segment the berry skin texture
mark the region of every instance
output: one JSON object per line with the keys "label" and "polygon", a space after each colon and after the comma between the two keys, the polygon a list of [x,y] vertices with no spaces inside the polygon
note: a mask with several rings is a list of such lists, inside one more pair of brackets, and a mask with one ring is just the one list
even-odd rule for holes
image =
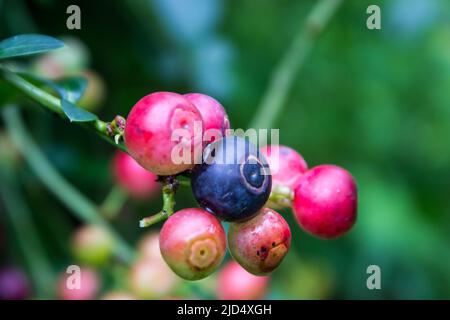
{"label": "berry skin texture", "polygon": [[95,298],[99,290],[100,285],[100,281],[98,276],[96,272],[91,269],[86,267],[82,267],[80,274],[80,287],[78,288],[69,287],[67,283],[73,283],[69,277],[73,277],[73,274],[62,273],[58,282],[57,294],[59,299],[66,300],[91,300]]}
{"label": "berry skin texture", "polygon": [[[135,104],[128,116],[125,129],[125,143],[131,156],[142,166],[148,170],[158,175],[173,175],[192,168],[195,163],[197,151],[202,149],[202,118],[198,109],[183,96],[175,93],[167,92],[157,92],[145,96]],[[174,137],[172,142],[172,134],[175,130],[181,134],[185,133],[187,136]],[[188,154],[183,154],[184,149]]]}
{"label": "berry skin texture", "polygon": [[279,186],[284,186],[294,190],[298,184],[302,175],[308,170],[307,164],[300,154],[291,148],[283,145],[271,145],[260,148],[261,153],[265,156],[270,168],[272,176],[272,188]]}
{"label": "berry skin texture", "polygon": [[221,269],[218,279],[217,286],[217,295],[220,300],[256,300],[263,299],[267,292],[270,278],[266,276],[256,276],[249,273],[244,269],[235,261],[231,261]]}
{"label": "berry skin texture", "polygon": [[356,220],[357,214],[357,187],[353,178],[349,172],[344,169],[334,165],[320,165],[309,170],[303,175],[299,184],[295,191],[295,196],[293,206],[294,212],[298,222],[304,230],[318,237],[328,239],[335,238],[347,232],[352,227]]}
{"label": "berry skin texture", "polygon": [[203,94],[197,93],[190,93],[183,95],[200,111],[203,121],[203,131],[209,136],[204,136],[205,142],[208,143],[218,140],[226,135],[226,130],[230,129],[230,123],[227,114],[223,107],[218,101],[211,97]]}
{"label": "berry skin texture", "polygon": [[150,197],[160,190],[160,185],[156,180],[157,176],[145,169],[140,165],[129,155],[121,151],[117,151],[113,158],[112,169],[115,179],[119,185],[133,197],[138,199],[142,199]]}
{"label": "berry skin texture", "polygon": [[93,225],[86,225],[78,229],[75,233],[72,240],[72,247],[74,254],[81,263],[90,266],[101,266],[108,262],[113,252],[114,242],[112,237],[104,228]]}
{"label": "berry skin texture", "polygon": [[133,294],[139,299],[154,299],[161,298],[169,294],[178,282],[178,279],[161,258],[156,260],[144,259],[139,259],[132,267],[128,276],[128,285],[131,292]]}
{"label": "berry skin texture", "polygon": [[0,270],[0,300],[20,300],[27,299],[29,294],[30,286],[28,280],[26,276],[23,272],[16,268],[8,267]]}
{"label": "berry skin texture", "polygon": [[187,280],[198,280],[206,277],[215,271],[223,259],[226,252],[226,238],[224,230],[219,220],[209,213],[204,210],[197,208],[187,208],[179,211],[172,215],[164,224],[160,233],[160,247],[162,256],[171,269],[180,277]]}
{"label": "berry skin texture", "polygon": [[283,145],[271,145],[260,148],[260,152],[265,156],[269,165],[272,176],[272,193],[279,197],[271,197],[267,205],[268,206],[275,209],[279,209],[283,207],[290,207],[295,189],[299,183],[301,177],[308,169],[307,164],[301,155],[291,148]]}
{"label": "berry skin texture", "polygon": [[263,208],[256,217],[243,223],[232,223],[229,228],[228,237],[229,250],[234,259],[246,270],[255,275],[263,275],[271,272],[281,263],[290,248],[291,238],[291,232],[289,226],[282,216],[273,210],[268,208]]}
{"label": "berry skin texture", "polygon": [[253,217],[262,208],[269,198],[271,187],[271,178],[270,171],[264,157],[260,155],[257,148],[246,139],[235,136],[230,136],[214,142],[207,146],[204,151],[204,159],[202,164],[196,166],[192,172],[191,183],[194,196],[201,207],[215,215],[220,219],[233,222],[244,221]]}

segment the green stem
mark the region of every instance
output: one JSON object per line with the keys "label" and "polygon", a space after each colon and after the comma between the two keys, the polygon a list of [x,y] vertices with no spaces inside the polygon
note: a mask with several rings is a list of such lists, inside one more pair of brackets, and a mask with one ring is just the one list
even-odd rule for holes
{"label": "green stem", "polygon": [[165,220],[172,215],[174,211],[175,199],[175,189],[172,184],[165,183],[162,188],[163,206],[162,210],[158,213],[154,215],[147,217],[143,219],[139,222],[140,227],[148,227],[161,221]]}
{"label": "green stem", "polygon": [[299,71],[304,64],[312,49],[318,37],[326,26],[330,19],[339,7],[343,0],[319,0],[316,4],[308,16],[305,23],[276,69],[254,117],[250,124],[250,128],[271,128],[276,121],[282,110],[291,87]]}
{"label": "green stem", "polygon": [[63,178],[54,168],[41,152],[29,136],[25,128],[17,109],[13,107],[8,107],[2,110],[4,120],[8,131],[15,145],[37,176],[47,188],[67,206],[78,218],[86,223],[99,224],[106,228],[114,236],[116,243],[115,252],[118,258],[122,259],[123,261],[131,263],[134,257],[133,251],[101,216],[98,211],[96,205],[89,200]]}
{"label": "green stem", "polygon": [[118,185],[114,185],[109,193],[100,207],[100,211],[103,215],[105,217],[109,219],[114,219],[119,213],[123,207],[128,198],[127,193]]}
{"label": "green stem", "polygon": [[177,176],[177,180],[180,186],[189,187],[191,187],[191,182],[190,178],[186,178],[181,176]]}
{"label": "green stem", "polygon": [[[44,107],[57,114],[62,118],[68,120],[61,105],[61,100],[41,89],[37,87],[20,76],[10,71],[3,66],[0,66],[0,73],[6,81],[17,88]],[[116,143],[113,137],[110,136],[107,129],[108,125],[106,122],[99,120],[88,122],[75,122],[85,128],[94,132],[111,144],[127,153],[127,150],[123,142]]]}
{"label": "green stem", "polygon": [[26,205],[26,201],[23,199],[18,185],[13,170],[2,165],[0,169],[0,174],[2,182],[0,184],[0,194],[3,200],[5,207],[5,212],[9,219],[17,240],[26,260],[30,274],[34,284],[38,298],[46,299],[52,296],[52,290],[49,284],[54,283],[54,276],[53,271],[45,256],[45,253],[37,231],[32,221],[32,216],[29,209]]}

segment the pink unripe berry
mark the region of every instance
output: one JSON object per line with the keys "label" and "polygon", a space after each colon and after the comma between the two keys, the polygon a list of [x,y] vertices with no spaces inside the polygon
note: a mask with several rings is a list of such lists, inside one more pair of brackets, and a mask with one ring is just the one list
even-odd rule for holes
{"label": "pink unripe berry", "polygon": [[83,264],[93,266],[99,266],[108,262],[112,254],[114,245],[114,241],[109,232],[102,227],[94,225],[85,225],[76,230],[72,240],[72,250],[79,261]]}
{"label": "pink unripe berry", "polygon": [[235,261],[231,261],[221,269],[218,279],[217,286],[217,295],[219,299],[226,300],[256,300],[264,298],[268,290],[269,282],[269,277],[265,276],[256,276],[248,272],[244,269]]}
{"label": "pink unripe berry", "polygon": [[[79,274],[71,274],[63,273],[60,277],[58,284],[58,289],[57,293],[59,298],[65,300],[91,300],[95,298],[99,290],[100,285],[100,281],[98,275],[94,270],[84,267],[82,267]],[[77,280],[76,280],[79,275],[79,288],[77,285]]]}
{"label": "pink unripe berry", "polygon": [[245,269],[249,272],[255,275],[264,275],[274,270],[281,262],[289,250],[291,241],[291,234],[289,226],[282,216],[272,209],[267,208],[263,208],[255,217],[242,223],[231,223],[228,232],[228,241],[230,253],[237,262]]}
{"label": "pink unripe berry", "polygon": [[141,258],[145,259],[154,260],[159,260],[163,261],[159,245],[159,234],[155,232],[152,232],[146,235],[140,240],[138,248],[138,252]]}
{"label": "pink unripe berry", "polygon": [[113,159],[112,168],[115,178],[118,184],[132,196],[136,198],[147,198],[151,196],[160,189],[160,185],[156,180],[157,176],[151,172],[145,169],[140,165],[129,155],[121,151],[117,151]]}
{"label": "pink unripe berry", "polygon": [[308,170],[302,177],[300,183],[295,191],[295,196],[293,206],[296,218],[303,229],[315,236],[323,238],[335,238],[345,233],[352,227],[356,220],[357,214],[357,188],[354,180],[350,173],[344,169],[334,165],[321,165]]}
{"label": "pink unripe berry", "polygon": [[226,130],[230,129],[230,123],[227,115],[225,110],[221,104],[216,100],[210,96],[198,93],[190,93],[183,95],[200,111],[203,121],[203,130],[205,135],[204,139],[206,143],[210,143],[223,137],[226,135]]}
{"label": "pink unripe berry", "polygon": [[138,249],[139,259],[132,269],[129,276],[129,283],[132,290],[137,296],[144,299],[157,298],[166,298],[178,281],[177,277],[164,261],[162,257],[159,245],[159,234],[155,232],[151,232],[143,237],[139,243]]}
{"label": "pink unripe berry", "polygon": [[178,280],[176,276],[162,260],[152,260],[143,258],[137,261],[132,267],[128,276],[128,284],[131,291],[138,299],[151,299],[160,298],[169,294],[177,283]]}
{"label": "pink unripe berry", "polygon": [[[196,162],[196,157],[201,156],[202,142],[202,118],[198,109],[183,96],[175,93],[167,92],[157,92],[145,96],[135,104],[128,116],[125,129],[125,143],[130,154],[140,165],[158,175],[173,175],[192,168]],[[174,131],[180,134],[172,137]]]}
{"label": "pink unripe berry", "polygon": [[165,222],[160,233],[160,247],[163,258],[173,271],[181,277],[187,280],[198,280],[206,277],[216,270],[223,259],[226,251],[226,239],[224,230],[218,219],[203,209],[195,208],[189,208],[178,211]]}
{"label": "pink unripe berry", "polygon": [[265,156],[270,168],[272,176],[272,190],[278,186],[288,187],[294,191],[303,173],[307,171],[307,164],[301,155],[291,148],[283,145],[270,145],[260,148],[261,153]]}

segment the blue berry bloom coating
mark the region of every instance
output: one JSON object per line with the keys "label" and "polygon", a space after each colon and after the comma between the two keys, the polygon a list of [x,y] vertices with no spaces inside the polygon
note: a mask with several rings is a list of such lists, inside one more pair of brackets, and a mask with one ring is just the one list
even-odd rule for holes
{"label": "blue berry bloom coating", "polygon": [[270,194],[272,182],[269,167],[264,157],[255,146],[247,139],[236,136],[229,136],[214,142],[206,147],[203,153],[203,162],[193,169],[191,182],[194,196],[201,207],[223,220],[233,222],[246,220],[255,216],[268,200]]}

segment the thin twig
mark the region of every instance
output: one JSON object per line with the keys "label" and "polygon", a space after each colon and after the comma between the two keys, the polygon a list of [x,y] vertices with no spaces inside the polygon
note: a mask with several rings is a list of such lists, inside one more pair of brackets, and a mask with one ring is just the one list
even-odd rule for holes
{"label": "thin twig", "polygon": [[165,177],[166,181],[162,181],[163,185],[162,192],[163,203],[163,207],[161,211],[151,216],[144,218],[139,222],[139,226],[143,228],[144,227],[148,227],[161,221],[164,221],[174,213],[175,197],[175,193],[177,188],[179,184],[177,180],[169,176],[170,177]]}
{"label": "thin twig", "polygon": [[275,70],[268,87],[255,114],[254,118],[250,123],[250,128],[271,128],[278,118],[284,106],[291,87],[301,68],[304,64],[314,45],[317,39],[343,0],[320,0],[315,5],[295,39]]}
{"label": "thin twig", "polygon": [[100,211],[105,218],[111,220],[117,217],[124,205],[128,198],[127,193],[118,185],[114,185],[108,194],[103,202],[100,206]]}
{"label": "thin twig", "polygon": [[[37,87],[22,77],[10,71],[3,66],[0,66],[0,74],[6,81],[14,86],[31,98],[47,109],[55,113],[67,121],[68,119],[63,110],[60,99],[45,91]],[[127,150],[122,140],[116,143],[114,137],[110,136],[110,132],[108,132],[108,123],[101,120],[97,120],[89,122],[74,122],[81,126],[96,133],[101,137],[114,146],[127,153]]]}

